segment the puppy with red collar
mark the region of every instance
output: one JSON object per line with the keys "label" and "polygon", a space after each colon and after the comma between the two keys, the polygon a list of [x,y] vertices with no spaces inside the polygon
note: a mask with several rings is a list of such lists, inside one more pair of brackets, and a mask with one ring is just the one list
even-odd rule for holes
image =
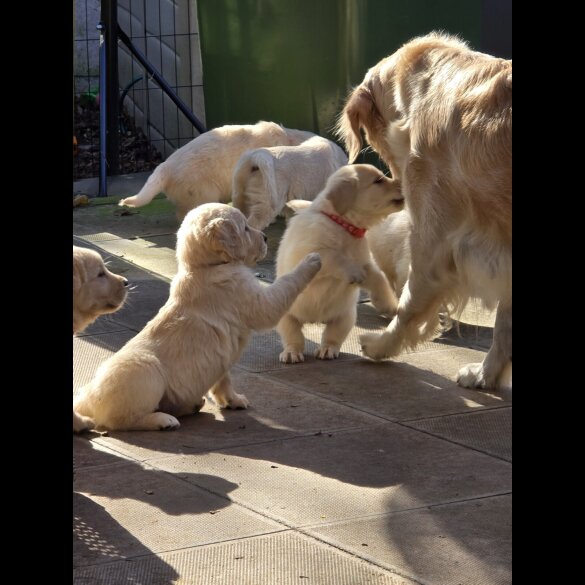
{"label": "puppy with red collar", "polygon": [[290,220],[279,246],[276,269],[278,277],[291,271],[309,252],[319,252],[322,260],[321,271],[297,298],[290,309],[276,326],[284,347],[279,360],[284,363],[304,362],[304,339],[302,328],[304,323],[326,323],[321,343],[314,355],[320,359],[333,359],[339,356],[340,347],[355,323],[360,288],[368,289],[374,306],[383,314],[394,315],[398,304],[396,296],[387,279],[372,259],[365,235],[367,230],[380,222],[391,213],[399,211],[405,206],[399,181],[388,178],[371,164],[345,165],[330,177],[325,187],[310,205],[298,211]]}

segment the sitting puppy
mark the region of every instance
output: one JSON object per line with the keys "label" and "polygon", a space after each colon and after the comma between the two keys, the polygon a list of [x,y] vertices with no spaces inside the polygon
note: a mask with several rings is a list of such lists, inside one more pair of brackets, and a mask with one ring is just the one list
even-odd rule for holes
{"label": "sitting puppy", "polygon": [[312,200],[323,188],[329,176],[348,161],[347,155],[333,142],[318,135],[297,146],[280,146],[251,150],[243,154],[239,160],[234,171],[232,195],[234,206],[241,210],[247,217],[250,225],[258,229],[263,229],[273,222],[288,201],[295,199]]}
{"label": "sitting puppy", "polygon": [[383,313],[394,314],[397,306],[397,299],[386,278],[372,261],[366,239],[363,237],[367,230],[389,214],[402,209],[404,203],[398,181],[389,179],[372,165],[353,165],[342,167],[330,177],[324,189],[308,207],[300,210],[291,218],[281,241],[277,256],[277,275],[281,276],[292,270],[308,252],[319,252],[324,266],[319,275],[296,300],[277,326],[284,348],[279,360],[285,363],[303,362],[304,339],[301,326],[307,322],[326,322],[321,344],[315,355],[321,359],[337,358],[342,344],[356,320],[360,286],[370,291],[373,304]]}
{"label": "sitting puppy", "polygon": [[228,369],[239,359],[252,331],[274,327],[295,299],[320,269],[321,262],[318,254],[309,254],[295,270],[266,287],[261,285],[248,268],[264,257],[267,251],[264,234],[249,227],[243,214],[235,208],[220,203],[207,203],[189,212],[178,232],[177,249],[178,271],[172,282],[168,301],[138,335],[100,366],[92,382],[81,389],[79,397],[74,401],[74,412],[91,418],[97,427],[113,430],[160,430],[180,427],[177,417],[197,412],[202,405],[207,391],[220,407],[246,408],[249,400],[233,391]]}
{"label": "sitting puppy", "polygon": [[128,282],[124,277],[114,274],[108,270],[99,254],[94,250],[73,246],[73,334],[81,332],[97,319],[101,315],[115,312],[123,306],[127,295]]}
{"label": "sitting puppy", "polygon": [[[109,271],[98,253],[89,249],[73,246],[73,335],[81,332],[101,315],[115,312],[123,306],[127,295],[128,280]],[[73,430],[77,432],[92,428],[91,420],[80,416],[73,412]]]}
{"label": "sitting puppy", "polygon": [[178,220],[182,220],[188,211],[206,202],[231,202],[232,175],[234,168],[240,156],[249,149],[282,145],[291,146],[296,145],[316,135],[310,132],[287,129],[275,123],[262,121],[254,125],[225,125],[202,134],[176,151],[157,167],[138,194],[121,200],[118,204],[133,207],[140,207],[147,204],[160,192],[164,192],[167,198],[175,204]]}

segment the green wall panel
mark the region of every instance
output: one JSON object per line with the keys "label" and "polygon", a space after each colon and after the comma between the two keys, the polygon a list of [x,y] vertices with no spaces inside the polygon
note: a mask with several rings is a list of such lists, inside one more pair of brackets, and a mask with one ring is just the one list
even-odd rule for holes
{"label": "green wall panel", "polygon": [[482,5],[480,0],[409,0],[400,2],[391,0],[198,0],[199,27],[201,44],[207,126],[211,128],[230,123],[254,123],[260,119],[278,122],[289,127],[310,130],[328,137],[350,88],[361,81],[368,68],[396,50],[403,42],[436,29],[460,35],[475,48],[480,47]]}

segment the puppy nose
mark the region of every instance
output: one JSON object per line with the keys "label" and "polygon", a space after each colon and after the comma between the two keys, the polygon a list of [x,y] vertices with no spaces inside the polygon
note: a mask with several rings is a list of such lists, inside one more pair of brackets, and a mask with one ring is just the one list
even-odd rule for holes
{"label": "puppy nose", "polygon": [[266,243],[268,239],[266,235],[263,233],[262,235],[265,243]]}
{"label": "puppy nose", "polygon": [[125,278],[124,277],[122,281],[125,288],[126,287],[129,285],[129,281]]}

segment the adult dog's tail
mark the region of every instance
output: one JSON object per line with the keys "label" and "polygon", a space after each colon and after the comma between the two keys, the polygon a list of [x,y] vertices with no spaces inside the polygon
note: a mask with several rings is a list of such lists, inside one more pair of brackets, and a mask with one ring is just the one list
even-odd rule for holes
{"label": "adult dog's tail", "polygon": [[166,177],[166,170],[163,163],[156,168],[138,194],[118,201],[120,206],[139,207],[146,205],[159,193],[164,192],[167,184]]}

